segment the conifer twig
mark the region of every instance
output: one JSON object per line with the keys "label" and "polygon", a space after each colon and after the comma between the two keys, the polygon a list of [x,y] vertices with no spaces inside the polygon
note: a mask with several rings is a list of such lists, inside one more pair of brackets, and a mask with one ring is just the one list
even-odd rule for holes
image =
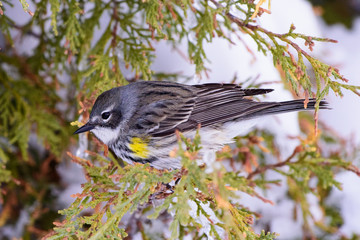
{"label": "conifer twig", "polygon": [[303,151],[303,147],[300,145],[296,147],[293,152],[286,160],[279,162],[275,164],[271,164],[257,167],[256,169],[247,176],[247,179],[250,180],[256,175],[261,174],[270,169],[273,169],[281,167],[287,165],[296,155],[297,154]]}
{"label": "conifer twig", "polygon": [[[261,32],[268,36],[274,43],[276,45],[278,44],[275,39],[276,38],[291,46],[300,54],[304,56],[310,62],[313,67],[317,64],[314,58],[303,49],[296,43],[287,38],[289,37],[300,38],[305,39],[305,46],[308,46],[311,52],[313,50],[314,40],[326,42],[337,43],[338,41],[333,39],[327,38],[316,38],[297,33],[296,34],[292,32],[296,28],[292,25],[288,33],[280,34],[272,32],[268,30],[257,25],[253,25],[243,21],[228,11],[223,11],[224,14],[229,20],[237,25],[248,33],[249,33],[249,30],[253,32]],[[338,77],[345,82],[349,81],[343,76],[339,74],[339,70],[330,66],[328,68],[328,76],[334,74]],[[215,0],[209,0],[219,9],[225,8]],[[265,44],[269,51],[272,48],[270,44]]]}

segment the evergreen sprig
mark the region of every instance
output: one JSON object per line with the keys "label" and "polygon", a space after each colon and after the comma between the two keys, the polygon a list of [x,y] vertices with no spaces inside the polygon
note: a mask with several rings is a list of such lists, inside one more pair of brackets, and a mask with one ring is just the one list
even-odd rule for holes
{"label": "evergreen sprig", "polygon": [[[193,141],[182,138],[179,142],[179,149],[173,153],[182,158],[183,169],[175,171],[157,170],[145,164],[128,165],[123,169],[110,161],[95,153],[90,154],[99,160],[101,166],[97,166],[88,160],[80,158],[68,153],[72,160],[83,166],[90,181],[83,185],[83,192],[73,196],[75,200],[71,207],[60,212],[67,217],[63,222],[55,223],[55,231],[46,239],[62,239],[66,237],[81,239],[118,238],[129,236],[124,230],[131,227],[131,223],[126,223],[123,216],[129,212],[135,214],[148,215],[148,219],[158,219],[160,214],[166,213],[173,216],[169,228],[172,240],[190,234],[196,239],[201,238],[197,234],[196,229],[206,227],[210,228],[206,235],[220,240],[224,234],[229,238],[242,239],[273,239],[277,234],[266,233],[255,234],[250,226],[253,220],[252,214],[248,209],[244,208],[235,201],[239,199],[238,191],[241,191],[254,196],[258,195],[250,185],[247,179],[239,176],[235,173],[226,171],[224,166],[209,173],[205,172],[204,165],[200,165],[195,161],[200,145],[200,139],[198,134]],[[194,206],[197,210],[195,215],[188,214]],[[144,236],[151,236],[152,232],[144,232]],[[187,150],[183,147],[192,146]]]}

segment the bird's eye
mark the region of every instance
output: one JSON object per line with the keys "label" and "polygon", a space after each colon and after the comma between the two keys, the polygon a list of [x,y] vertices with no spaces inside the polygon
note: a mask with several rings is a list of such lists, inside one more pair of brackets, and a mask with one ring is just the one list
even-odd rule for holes
{"label": "bird's eye", "polygon": [[101,115],[102,119],[106,120],[107,119],[110,117],[111,113],[109,112],[103,112]]}

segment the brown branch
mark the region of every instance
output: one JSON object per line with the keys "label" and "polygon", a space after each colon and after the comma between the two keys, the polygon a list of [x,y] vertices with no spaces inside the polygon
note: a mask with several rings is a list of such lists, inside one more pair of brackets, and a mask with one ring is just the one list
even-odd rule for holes
{"label": "brown branch", "polygon": [[256,175],[259,174],[261,174],[270,169],[273,169],[281,167],[287,165],[298,153],[303,151],[303,147],[300,145],[296,147],[291,155],[285,160],[281,162],[279,162],[275,164],[271,164],[263,166],[260,166],[248,175],[247,179],[250,180]]}
{"label": "brown branch", "polygon": [[358,176],[360,177],[360,169],[357,167],[353,165],[349,165],[351,166],[345,167],[345,169],[350,171],[354,173]]}
{"label": "brown branch", "polygon": [[[260,31],[270,37],[275,37],[292,46],[297,52],[301,52],[308,60],[313,58],[297,44],[286,38],[289,34],[290,33],[281,34],[275,33],[267,30],[257,25],[252,25],[244,22],[229,12],[225,12],[225,14],[229,19],[231,21],[236,24],[241,28],[246,28],[254,32]],[[309,45],[310,50],[312,49],[313,43],[312,39],[311,37],[307,37],[306,41],[306,45]],[[321,40],[329,42],[337,43],[337,41],[333,39],[326,38],[322,38]],[[224,7],[215,0],[211,0],[211,2],[215,4],[217,8],[221,8]],[[306,36],[302,36],[303,39]]]}
{"label": "brown branch", "polygon": [[[26,29],[27,26],[20,26],[15,24],[11,22],[10,21],[9,26],[17,30],[19,30],[19,32],[23,35],[29,35],[38,39],[40,39],[42,38],[42,35],[40,34],[38,34],[29,29]],[[49,41],[46,39],[42,39],[44,41],[47,43]]]}

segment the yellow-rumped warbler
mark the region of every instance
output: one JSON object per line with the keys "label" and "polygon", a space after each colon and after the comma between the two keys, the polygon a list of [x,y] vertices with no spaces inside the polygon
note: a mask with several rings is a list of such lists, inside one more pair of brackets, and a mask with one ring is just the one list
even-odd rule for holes
{"label": "yellow-rumped warbler", "polygon": [[[253,119],[267,115],[303,110],[314,110],[316,99],[309,99],[306,109],[304,107],[304,99],[279,102],[257,102],[246,97],[250,96],[269,93],[273,89],[243,89],[239,86],[234,84],[215,84],[187,85],[169,82],[145,81],[132,83],[126,86],[114,88],[103,93],[96,99],[88,122],[77,130],[75,134],[90,131],[113,151],[117,156],[129,163],[148,163],[152,166],[159,169],[175,169],[181,167],[180,159],[170,157],[169,153],[177,146],[176,130],[182,132],[185,136],[190,138],[194,137],[200,123],[200,133],[203,150],[218,150],[225,144],[231,143],[236,136],[253,125]],[[327,108],[327,103],[321,100],[319,108]]]}

